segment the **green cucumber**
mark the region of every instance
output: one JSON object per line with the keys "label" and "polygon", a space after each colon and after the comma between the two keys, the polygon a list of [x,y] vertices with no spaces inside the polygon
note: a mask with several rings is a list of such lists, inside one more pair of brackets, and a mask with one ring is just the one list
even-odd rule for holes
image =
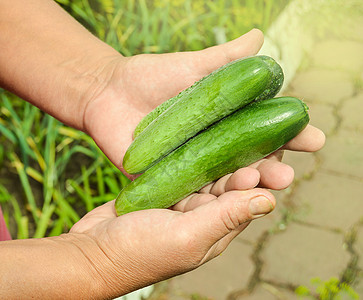
{"label": "green cucumber", "polygon": [[234,61],[222,67],[201,80],[200,84],[195,84],[191,89],[175,99],[154,115],[154,119],[139,133],[124,155],[123,166],[127,173],[134,174],[143,172],[176,148],[195,135],[212,124],[251,102],[272,97],[280,90],[283,80],[283,73],[281,68],[272,58],[265,56],[255,56]]}
{"label": "green cucumber", "polygon": [[154,120],[171,106],[175,103],[181,98],[186,96],[198,85],[206,78],[210,75],[209,73],[209,75],[194,83],[193,85],[182,91],[177,95],[169,99],[158,106],[152,111],[148,114],[139,122],[134,131],[133,136],[134,140],[153,120]]}
{"label": "green cucumber", "polygon": [[154,208],[166,208],[171,206],[192,193],[197,191],[208,183],[212,182],[225,175],[259,160],[277,150],[303,130],[309,121],[308,108],[303,102],[296,98],[290,97],[280,97],[252,103],[217,122],[188,141],[168,155],[124,188],[117,197],[115,206],[118,216],[133,211]]}

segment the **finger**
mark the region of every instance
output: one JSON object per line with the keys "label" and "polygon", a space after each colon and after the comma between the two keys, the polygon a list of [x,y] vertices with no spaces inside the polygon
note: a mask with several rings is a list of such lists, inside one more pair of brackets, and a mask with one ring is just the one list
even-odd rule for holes
{"label": "finger", "polygon": [[262,46],[264,41],[263,32],[258,29],[252,29],[247,33],[237,38],[222,45],[226,54],[227,60],[232,61],[242,57],[254,55],[258,53]]}
{"label": "finger", "polygon": [[281,162],[276,157],[272,159],[265,158],[251,165],[253,167],[260,173],[260,181],[258,185],[260,187],[276,190],[281,190],[286,188],[293,182],[294,176],[294,171],[292,167]]}
{"label": "finger", "polygon": [[266,159],[268,159],[281,162],[284,154],[284,150],[278,150],[274,152],[266,157]]}
{"label": "finger", "polygon": [[[272,211],[275,206],[275,199],[271,193],[263,189],[253,189],[246,191],[231,191],[226,193],[204,205],[198,207],[194,210],[187,213],[183,216],[188,224],[194,224],[190,229],[194,232],[189,232],[189,234],[198,238],[201,247],[208,247],[211,249],[203,259],[201,263],[211,259],[220,254],[228,244],[239,232],[245,228],[245,223],[257,218],[259,218]],[[217,243],[223,239],[223,243]]]}
{"label": "finger", "polygon": [[263,42],[263,33],[257,29],[253,29],[245,34],[233,40],[220,45],[210,47],[203,50],[199,51],[200,58],[206,66],[208,66],[209,70],[205,70],[209,73],[223,65],[231,61],[244,57],[254,55],[259,51],[262,46]]}
{"label": "finger", "polygon": [[180,201],[176,204],[171,207],[172,210],[182,212],[187,212],[195,209],[196,208],[209,202],[216,199],[216,196],[215,196],[211,194],[203,194],[195,193],[191,195]]}
{"label": "finger", "polygon": [[218,196],[227,191],[236,190],[243,190],[250,189],[254,187],[258,184],[259,180],[259,172],[254,168],[246,167],[240,169],[233,173],[225,175],[216,181],[202,188],[199,192],[202,193],[210,193],[216,196]]}
{"label": "finger", "polygon": [[106,218],[115,217],[117,217],[117,215],[115,207],[115,200],[114,200],[106,202],[102,205],[99,206],[87,213],[84,217],[90,217],[94,216]]}
{"label": "finger", "polygon": [[71,233],[74,232],[82,233],[92,228],[101,222],[112,219],[116,218],[117,216],[115,208],[115,200],[112,200],[96,208],[89,212],[76,223],[73,226],[70,230]]}
{"label": "finger", "polygon": [[214,244],[208,252],[206,256],[206,260],[204,261],[207,261],[218,255],[223,252],[232,241],[235,237],[236,237],[243,231],[247,228],[247,226],[253,221],[247,221],[236,228],[229,233],[218,241],[218,242]]}
{"label": "finger", "polygon": [[284,146],[283,149],[297,151],[314,152],[319,150],[324,146],[325,140],[325,134],[319,129],[313,126],[309,125],[302,131],[302,132]]}
{"label": "finger", "polygon": [[[220,178],[216,181],[209,184],[205,186],[200,190],[199,189],[199,193],[206,194],[212,194],[216,196],[219,196],[224,191],[224,187],[230,176],[231,178],[232,173],[230,173]],[[212,191],[213,189],[215,193],[217,189],[219,190],[217,193],[217,194],[212,193]],[[217,185],[217,188],[216,187]]]}
{"label": "finger", "polygon": [[[236,190],[246,190],[251,189],[257,186],[260,180],[260,174],[256,169],[248,167],[244,168],[242,168],[233,173],[228,179],[228,180],[223,187],[223,193],[229,191]],[[219,193],[220,196],[222,193]],[[215,194],[216,196],[216,193],[212,193]]]}

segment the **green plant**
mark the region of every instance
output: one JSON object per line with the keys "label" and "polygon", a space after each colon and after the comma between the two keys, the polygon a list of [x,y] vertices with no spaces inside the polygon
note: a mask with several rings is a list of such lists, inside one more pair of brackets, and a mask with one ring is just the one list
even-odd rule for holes
{"label": "green plant", "polygon": [[254,27],[257,27],[265,31],[289,0],[231,0],[227,1],[221,0],[209,1],[193,0],[153,0],[127,0],[123,1],[109,0],[56,0],[60,4],[88,29],[107,43],[126,56],[142,53],[159,53],[192,50],[199,50],[223,41],[235,38]]}
{"label": "green plant", "polygon": [[89,136],[76,130],[67,127],[58,121],[28,103],[22,103],[14,96],[0,89],[0,98],[2,102],[0,118],[0,131],[2,135],[3,155],[3,162],[12,176],[0,176],[0,200],[7,215],[11,214],[15,219],[17,229],[16,234],[18,238],[41,237],[48,235],[58,235],[69,229],[86,212],[98,205],[115,198],[116,193],[129,181],[108,160],[98,148]]}
{"label": "green plant", "polygon": [[192,293],[194,294],[190,295],[190,300],[212,300],[211,298],[201,295],[197,293]]}
{"label": "green plant", "polygon": [[[0,200],[2,208],[13,237],[24,238],[57,235],[67,231],[76,221],[90,209],[113,198],[128,181],[108,160],[101,152],[90,137],[55,120],[28,103],[0,89]],[[254,27],[265,30],[289,0],[253,0],[207,1],[127,0],[123,1],[107,0],[56,0],[60,5],[94,34],[126,56],[142,53],[158,53],[200,49],[227,40],[235,38]]]}
{"label": "green plant", "polygon": [[340,281],[339,279],[333,277],[328,280],[324,281],[319,278],[312,278],[311,283],[316,286],[315,291],[311,291],[308,287],[302,285],[297,288],[294,292],[302,299],[311,299],[326,300],[355,299],[359,299],[359,296],[353,289],[349,284]]}

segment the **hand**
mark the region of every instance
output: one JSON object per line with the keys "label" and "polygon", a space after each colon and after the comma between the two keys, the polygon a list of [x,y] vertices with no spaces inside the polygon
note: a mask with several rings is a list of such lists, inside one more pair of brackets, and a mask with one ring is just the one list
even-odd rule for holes
{"label": "hand", "polygon": [[[239,38],[228,43],[194,52],[172,53],[155,55],[145,54],[128,58],[120,57],[114,65],[113,75],[102,92],[89,100],[84,116],[84,128],[93,138],[102,150],[116,166],[122,170],[122,160],[127,148],[131,143],[133,131],[140,120],[144,116],[158,105],[176,94],[219,67],[235,59],[256,54],[262,45],[263,41],[262,33],[258,30],[253,30]],[[279,162],[283,156],[281,151],[251,166],[260,172],[261,176],[260,186],[275,189],[284,189],[293,181],[293,170],[288,166]],[[299,137],[286,145],[285,149],[301,151],[315,151],[321,148],[324,143],[324,136],[321,131],[313,127],[309,126]],[[243,172],[247,178],[250,174]],[[245,180],[241,176],[237,176],[241,180]]]}
{"label": "hand", "polygon": [[[216,182],[215,186],[219,186],[227,192],[217,197],[214,193],[196,193],[181,201],[170,209],[153,209],[134,212],[117,217],[114,206],[114,200],[95,209],[82,218],[70,231],[70,235],[76,235],[79,241],[78,246],[86,255],[92,266],[91,270],[96,272],[91,277],[96,278],[96,282],[106,283],[99,292],[105,297],[114,297],[191,270],[219,255],[237,235],[247,227],[250,221],[268,213],[275,207],[275,200],[272,194],[263,189],[251,189],[260,181],[256,170],[249,182],[244,182],[241,187],[248,190],[230,190],[234,180],[233,175],[227,180],[221,180]],[[81,243],[91,240],[95,246],[90,247],[90,243]]]}
{"label": "hand", "polygon": [[[26,1],[1,1],[0,18],[4,27],[0,40],[0,45],[4,50],[0,58],[0,85],[32,103],[66,124],[89,133],[112,162],[122,170],[122,158],[132,140],[132,133],[140,119],[159,104],[186,88],[196,81],[229,61],[242,57],[256,54],[263,43],[262,33],[258,30],[254,30],[237,39],[227,43],[200,51],[157,55],[139,55],[128,58],[122,57],[118,52],[95,37],[68,15],[53,1],[38,1],[30,3]],[[277,189],[285,187],[291,182],[293,173],[290,167],[270,160],[264,160],[253,166],[260,169],[262,184]],[[324,136],[318,129],[309,128],[297,144],[292,143],[291,150],[306,151],[315,151],[324,144]],[[27,47],[18,47],[19,40]],[[279,174],[274,179],[270,174]]]}
{"label": "hand", "polygon": [[[3,287],[0,292],[3,297],[22,298],[26,295],[36,298],[114,298],[155,282],[189,271],[197,267],[220,254],[236,236],[246,228],[251,220],[261,217],[270,212],[275,207],[275,198],[267,190],[253,187],[265,184],[277,186],[285,180],[273,180],[275,175],[270,177],[277,169],[284,168],[276,160],[279,152],[272,157],[258,162],[251,167],[243,168],[234,173],[225,176],[213,184],[179,202],[170,209],[156,209],[133,212],[117,218],[113,200],[93,210],[75,224],[69,233],[56,237],[3,242],[0,248],[1,265],[0,272],[0,281]],[[291,148],[300,148],[299,143],[306,140],[303,133],[290,143]],[[279,175],[288,178],[285,173]],[[257,169],[262,169],[262,174]]]}
{"label": "hand", "polygon": [[[261,187],[273,189],[283,189],[291,183],[294,175],[292,168],[280,162],[283,152],[280,150],[272,155],[234,173],[225,176],[176,204],[170,209],[156,209],[133,212],[117,218],[113,201],[105,204],[89,213],[72,228],[70,234],[77,234],[81,237],[95,241],[96,250],[91,251],[82,250],[91,262],[93,267],[106,283],[104,295],[114,297],[193,269],[220,254],[237,235],[246,228],[250,221],[268,213],[275,207],[275,200],[272,194],[264,189],[253,187]],[[133,130],[142,117],[158,105],[225,63],[240,57],[256,54],[262,43],[262,34],[256,30],[226,44],[195,52],[177,53],[157,55],[140,55],[119,60],[107,85],[101,92],[89,101],[84,116],[84,129],[89,133],[112,162],[122,170],[122,158],[132,140]],[[301,134],[285,145],[284,149],[303,151],[316,151],[324,144],[324,133],[309,125]],[[252,199],[257,199],[257,205],[253,204]]]}
{"label": "hand", "polygon": [[[73,298],[91,297],[99,291],[98,297],[115,296],[192,269],[221,253],[232,239],[248,225],[249,221],[271,211],[275,204],[274,197],[265,189],[252,189],[255,185],[279,190],[291,183],[293,175],[292,168],[279,162],[282,152],[277,152],[268,158],[226,176],[176,204],[172,209],[139,211],[116,218],[113,201],[90,212],[72,228],[71,233],[57,237],[3,242],[0,251],[1,262],[0,275],[2,289],[0,294],[8,297],[19,298],[31,295],[35,298]],[[68,125],[88,132],[111,160],[122,170],[122,157],[132,140],[132,132],[142,117],[158,105],[225,63],[238,58],[255,54],[261,46],[263,38],[260,31],[255,30],[229,43],[199,51],[158,55],[140,55],[125,59],[116,51],[97,39],[70,17],[53,1],[40,1],[2,1],[0,10],[3,30],[0,39],[0,45],[3,49],[0,59],[0,85],[32,103]],[[286,149],[305,151],[317,151],[324,144],[324,136],[320,131],[309,126],[301,135],[286,145]],[[269,199],[262,203],[261,194]],[[260,199],[253,206],[251,199]],[[19,41],[26,46],[19,48]]]}

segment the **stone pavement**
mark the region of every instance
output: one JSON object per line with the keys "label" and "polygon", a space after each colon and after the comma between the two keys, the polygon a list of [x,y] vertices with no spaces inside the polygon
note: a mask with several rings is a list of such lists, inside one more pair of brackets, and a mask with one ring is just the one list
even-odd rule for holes
{"label": "stone pavement", "polygon": [[304,100],[310,108],[311,123],[324,131],[327,137],[326,146],[317,153],[285,153],[284,161],[294,167],[296,178],[292,186],[285,191],[275,192],[278,204],[274,212],[264,218],[254,221],[229,247],[221,256],[194,271],[158,284],[150,300],[159,299],[183,300],[188,299],[240,300],[247,299],[299,299],[293,291],[300,285],[305,285],[312,289],[311,279],[317,277],[325,281],[333,277],[344,278],[360,296],[363,296],[363,51],[363,36],[349,39],[332,37],[324,39],[314,45],[312,53],[306,59],[284,94],[298,97]]}

